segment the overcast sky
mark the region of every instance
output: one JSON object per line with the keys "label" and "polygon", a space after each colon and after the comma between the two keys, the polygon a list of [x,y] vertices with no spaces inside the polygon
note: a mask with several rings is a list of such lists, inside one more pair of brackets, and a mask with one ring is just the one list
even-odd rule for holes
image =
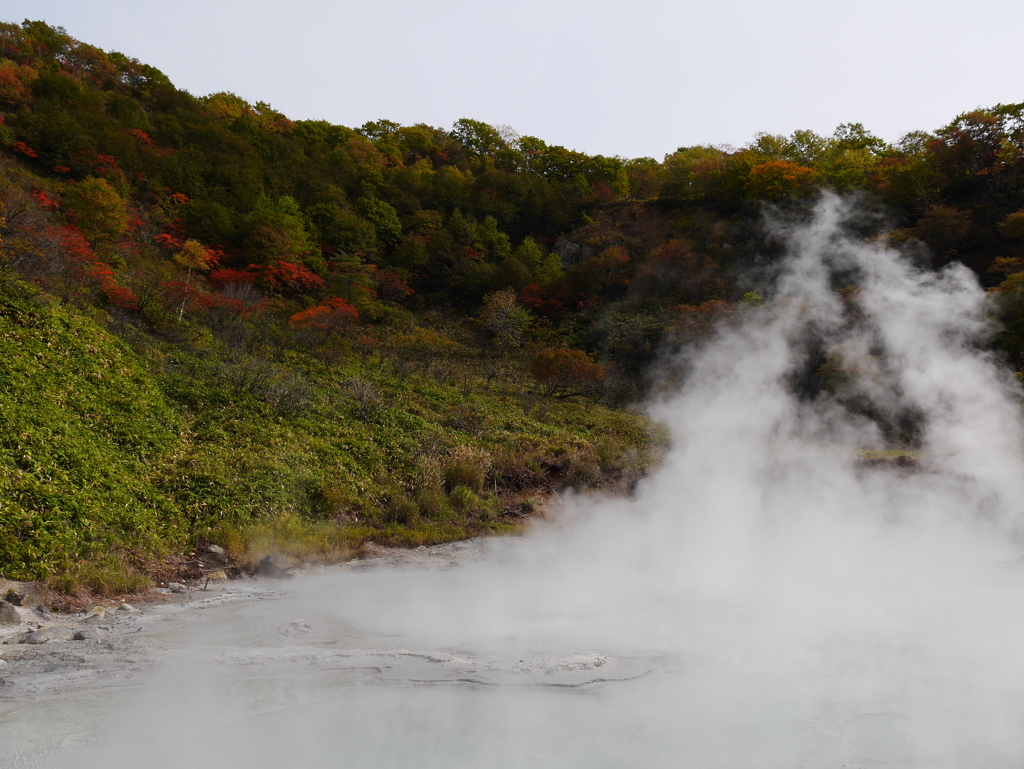
{"label": "overcast sky", "polygon": [[264,100],[293,119],[323,119],[354,127],[379,118],[447,127],[462,116],[514,127],[519,133],[594,154],[662,157],[678,147],[706,143],[743,145],[757,132],[788,133],[805,127],[829,135],[840,122],[861,122],[875,134],[892,141],[913,129],[935,129],[973,107],[1024,101],[1024,61],[1021,56],[1024,3],[1005,0],[862,0],[858,3],[738,0],[612,3],[605,0],[529,0],[501,3],[461,0],[378,0],[371,2],[312,0],[178,0],[172,3],[118,0],[0,0],[0,20],[41,19],[105,50],[118,50],[162,70],[176,85],[197,95],[230,90],[252,102]]}

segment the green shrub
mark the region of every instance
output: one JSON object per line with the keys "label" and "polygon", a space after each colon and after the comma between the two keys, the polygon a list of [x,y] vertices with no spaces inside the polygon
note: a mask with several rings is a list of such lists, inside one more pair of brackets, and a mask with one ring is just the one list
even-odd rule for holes
{"label": "green shrub", "polygon": [[445,488],[450,491],[460,486],[473,490],[479,491],[483,488],[485,477],[491,466],[492,460],[491,455],[485,450],[471,446],[462,445],[455,448],[445,463],[444,472],[444,478]]}
{"label": "green shrub", "polygon": [[107,597],[142,592],[152,587],[153,583],[151,579],[132,568],[123,561],[112,556],[95,561],[85,562],[50,578],[47,585],[60,593]]}
{"label": "green shrub", "polygon": [[450,494],[449,499],[453,507],[458,511],[464,513],[471,513],[479,509],[482,504],[481,498],[473,491],[468,487],[460,485],[455,487]]}
{"label": "green shrub", "polygon": [[408,525],[414,522],[418,516],[420,507],[417,503],[411,500],[401,492],[394,492],[389,498],[386,505],[386,511],[385,520],[389,523],[395,523],[404,525]]}

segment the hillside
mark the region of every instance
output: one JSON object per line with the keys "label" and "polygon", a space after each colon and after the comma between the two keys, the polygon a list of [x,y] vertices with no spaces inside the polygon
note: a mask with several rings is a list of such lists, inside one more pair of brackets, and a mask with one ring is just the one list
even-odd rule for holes
{"label": "hillside", "polygon": [[[630,489],[657,455],[657,430],[630,408],[658,385],[651,364],[768,296],[779,247],[763,216],[801,217],[823,188],[861,198],[864,236],[883,237],[915,254],[924,270],[963,260],[993,292],[993,310],[1005,324],[992,343],[1014,368],[1024,357],[1024,103],[969,111],[933,133],[917,132],[889,145],[858,124],[841,125],[834,134],[757,135],[746,147],[685,147],[660,160],[591,156],[467,118],[447,129],[379,120],[353,129],[313,120],[293,121],[264,103],[250,104],[228,92],[199,97],[177,89],[161,72],[124,54],[99,50],[41,21],[0,26],[0,575],[104,591],[133,588],[168,569],[195,570],[185,555],[208,541],[226,545],[244,564],[277,547],[308,558],[341,559],[368,540],[413,545],[517,528],[559,487]],[[827,388],[837,360],[817,348],[808,352],[807,393]]]}

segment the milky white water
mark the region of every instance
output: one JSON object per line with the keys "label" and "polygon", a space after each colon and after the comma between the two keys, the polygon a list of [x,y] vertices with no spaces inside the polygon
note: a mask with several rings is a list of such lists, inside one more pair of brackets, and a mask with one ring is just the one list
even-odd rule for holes
{"label": "milky white water", "polygon": [[[1024,764],[1024,565],[1020,541],[1024,464],[1019,385],[976,345],[987,329],[984,294],[965,268],[923,273],[885,247],[846,236],[847,204],[826,198],[813,221],[785,233],[791,253],[770,300],[687,360],[685,385],[654,407],[674,438],[663,466],[628,501],[570,496],[557,520],[518,540],[492,542],[487,557],[450,568],[348,569],[286,584],[281,599],[224,605],[191,622],[146,630],[157,665],[125,686],[0,707],[0,737],[14,766],[209,766],[564,767],[1018,767]],[[918,467],[866,466],[852,449],[887,447],[879,424],[827,394],[801,400],[792,394],[793,373],[806,363],[808,336],[841,354],[857,396],[885,418],[915,413],[921,445]],[[845,303],[834,289],[852,282],[860,287]]]}

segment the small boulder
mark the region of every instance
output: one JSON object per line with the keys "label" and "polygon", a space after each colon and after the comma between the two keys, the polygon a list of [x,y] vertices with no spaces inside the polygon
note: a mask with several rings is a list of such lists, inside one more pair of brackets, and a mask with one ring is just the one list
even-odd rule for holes
{"label": "small boulder", "polygon": [[184,584],[175,582],[170,582],[167,586],[170,591],[174,593],[179,593],[186,592],[188,588]]}
{"label": "small boulder", "polygon": [[72,640],[80,641],[83,640],[99,641],[103,639],[105,635],[104,631],[94,627],[78,628],[72,636]]}
{"label": "small boulder", "polygon": [[34,608],[39,605],[39,600],[25,589],[19,590],[12,588],[7,591],[4,599],[7,603],[24,608]]}
{"label": "small boulder", "polygon": [[267,555],[267,556],[260,561],[256,569],[256,574],[260,576],[279,579],[282,578],[292,578],[295,574],[295,570],[292,564],[283,556],[277,554]]}
{"label": "small boulder", "polygon": [[38,630],[28,634],[22,643],[31,644],[40,644],[50,642],[68,641],[72,639],[74,632],[70,627],[62,626],[56,626]]}
{"label": "small boulder", "polygon": [[127,603],[122,603],[118,608],[119,611],[130,613],[136,613],[139,611],[135,607]]}
{"label": "small boulder", "polygon": [[7,661],[0,659],[0,671],[4,670],[8,665]]}
{"label": "small boulder", "polygon": [[12,604],[5,601],[0,603],[0,625],[16,625],[21,624],[22,619],[16,607]]}
{"label": "small boulder", "polygon": [[218,545],[214,544],[209,544],[204,551],[219,558],[226,558],[226,550],[222,547]]}

